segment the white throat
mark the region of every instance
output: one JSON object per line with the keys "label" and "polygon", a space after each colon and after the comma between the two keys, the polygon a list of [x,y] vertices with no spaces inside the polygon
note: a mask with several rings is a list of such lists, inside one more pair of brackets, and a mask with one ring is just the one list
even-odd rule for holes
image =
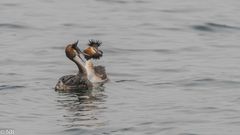
{"label": "white throat", "polygon": [[80,66],[81,70],[82,68],[83,74],[86,74],[87,73],[84,62],[83,62],[79,56],[77,55],[72,59]]}
{"label": "white throat", "polygon": [[93,64],[91,58],[89,61],[88,59],[85,63],[85,67],[87,72],[87,76],[88,78],[91,82],[95,82],[95,78],[94,80],[95,76],[95,73]]}
{"label": "white throat", "polygon": [[102,83],[103,81],[100,77],[96,75],[93,63],[91,59],[89,60],[87,60],[85,64],[85,67],[87,72],[87,76],[89,80],[93,83]]}
{"label": "white throat", "polygon": [[76,55],[73,59],[75,61],[79,64],[82,64],[80,65],[84,66],[84,63],[79,56]]}

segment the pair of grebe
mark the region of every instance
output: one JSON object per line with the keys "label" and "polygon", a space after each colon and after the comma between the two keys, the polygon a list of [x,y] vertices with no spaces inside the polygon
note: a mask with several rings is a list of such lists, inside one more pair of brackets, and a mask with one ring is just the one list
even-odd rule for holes
{"label": "pair of grebe", "polygon": [[101,56],[102,58],[103,52],[97,48],[102,44],[100,41],[94,40],[89,40],[88,47],[83,51],[82,51],[77,47],[78,41],[72,44],[67,45],[65,49],[66,56],[77,65],[79,72],[75,75],[67,75],[60,78],[57,83],[55,87],[55,90],[60,91],[67,91],[76,90],[91,89],[95,86],[101,84],[102,84],[108,80],[105,70],[105,67],[101,66],[94,66],[92,60],[93,59],[100,59]]}

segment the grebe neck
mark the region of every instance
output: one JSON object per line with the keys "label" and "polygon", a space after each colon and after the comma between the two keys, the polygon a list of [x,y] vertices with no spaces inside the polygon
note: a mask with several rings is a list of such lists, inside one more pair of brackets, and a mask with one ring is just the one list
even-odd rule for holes
{"label": "grebe neck", "polygon": [[89,61],[88,59],[85,63],[85,68],[87,72],[87,76],[90,81],[93,82],[95,81],[93,79],[95,75],[94,66],[91,59]]}
{"label": "grebe neck", "polygon": [[84,64],[84,63],[78,55],[76,55],[73,59],[73,60],[77,66],[79,70],[79,74],[82,74],[83,76],[87,76],[87,72],[85,67]]}

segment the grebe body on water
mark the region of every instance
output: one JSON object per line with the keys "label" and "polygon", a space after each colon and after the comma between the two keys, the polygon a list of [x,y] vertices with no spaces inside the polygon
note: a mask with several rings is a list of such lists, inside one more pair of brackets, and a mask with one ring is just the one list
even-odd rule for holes
{"label": "grebe body on water", "polygon": [[[92,89],[95,83],[98,83],[96,78],[89,77],[92,75],[92,73],[91,68],[88,68],[90,64],[87,60],[86,64],[84,63],[85,61],[83,60],[85,55],[85,59],[87,56],[89,60],[90,58],[94,59],[98,59],[103,56],[101,55],[103,54],[101,50],[98,50],[98,48],[94,48],[94,51],[88,52],[89,51],[84,52],[80,52],[82,51],[77,47],[78,42],[75,43],[67,45],[67,46],[65,49],[66,56],[77,65],[79,71],[78,72],[76,75],[67,75],[60,78],[57,83],[55,87],[55,90],[58,91],[64,91],[77,90],[88,89]],[[101,71],[99,69],[105,69],[103,68],[98,68],[99,71]],[[93,72],[95,73],[94,75],[97,73]]]}

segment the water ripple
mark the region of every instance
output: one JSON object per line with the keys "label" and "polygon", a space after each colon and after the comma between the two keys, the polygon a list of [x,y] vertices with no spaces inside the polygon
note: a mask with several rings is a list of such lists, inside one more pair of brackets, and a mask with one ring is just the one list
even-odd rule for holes
{"label": "water ripple", "polygon": [[115,81],[116,83],[127,82],[137,82],[137,80],[119,80]]}
{"label": "water ripple", "polygon": [[15,7],[21,5],[17,3],[3,3],[5,4],[0,4],[7,7]]}
{"label": "water ripple", "polygon": [[24,29],[29,28],[29,27],[22,25],[18,24],[6,23],[0,23],[0,28],[14,29]]}
{"label": "water ripple", "polygon": [[17,86],[11,85],[2,85],[0,86],[0,90],[14,89],[23,88],[26,86],[19,86],[15,85]]}
{"label": "water ripple", "polygon": [[98,1],[109,3],[114,3],[123,4],[127,4],[128,2],[129,1],[119,0],[95,0]]}
{"label": "water ripple", "polygon": [[191,27],[193,28],[193,29],[201,31],[210,32],[214,32],[214,29],[208,26],[204,25],[195,25]]}
{"label": "water ripple", "polygon": [[224,24],[210,23],[206,23],[206,25],[217,28],[221,28],[232,29],[236,29],[240,30],[240,27],[232,26]]}
{"label": "water ripple", "polygon": [[[97,114],[99,114],[107,108],[104,106],[105,98],[108,97],[104,94],[103,90],[97,89],[92,90],[79,92],[67,92],[59,93],[60,95],[58,100],[56,101],[59,103],[58,107],[61,111],[61,109],[65,109],[68,113],[63,115],[64,121],[68,121],[61,125],[68,128],[79,127],[92,127],[96,126],[105,125],[105,122],[100,119]],[[83,97],[89,97],[87,98],[81,98]]]}
{"label": "water ripple", "polygon": [[166,49],[157,49],[159,48],[153,49],[125,49],[115,48],[110,50],[106,49],[105,51],[109,53],[124,53],[122,54],[129,53],[138,53],[136,52],[141,53],[150,53],[152,52],[164,54],[175,54],[176,52],[176,50]]}
{"label": "water ripple", "polygon": [[190,26],[194,29],[200,31],[211,32],[215,32],[219,30],[240,30],[240,27],[227,25],[225,24],[212,23],[208,22],[210,23],[206,23],[202,25],[196,25]]}
{"label": "water ripple", "polygon": [[200,134],[190,133],[181,133],[178,135],[198,135]]}
{"label": "water ripple", "polygon": [[239,81],[228,80],[224,80],[212,78],[201,78],[199,79],[188,80],[183,80],[176,82],[176,83],[185,87],[191,87],[202,86],[200,87],[205,86],[221,87],[239,87],[240,83]]}

